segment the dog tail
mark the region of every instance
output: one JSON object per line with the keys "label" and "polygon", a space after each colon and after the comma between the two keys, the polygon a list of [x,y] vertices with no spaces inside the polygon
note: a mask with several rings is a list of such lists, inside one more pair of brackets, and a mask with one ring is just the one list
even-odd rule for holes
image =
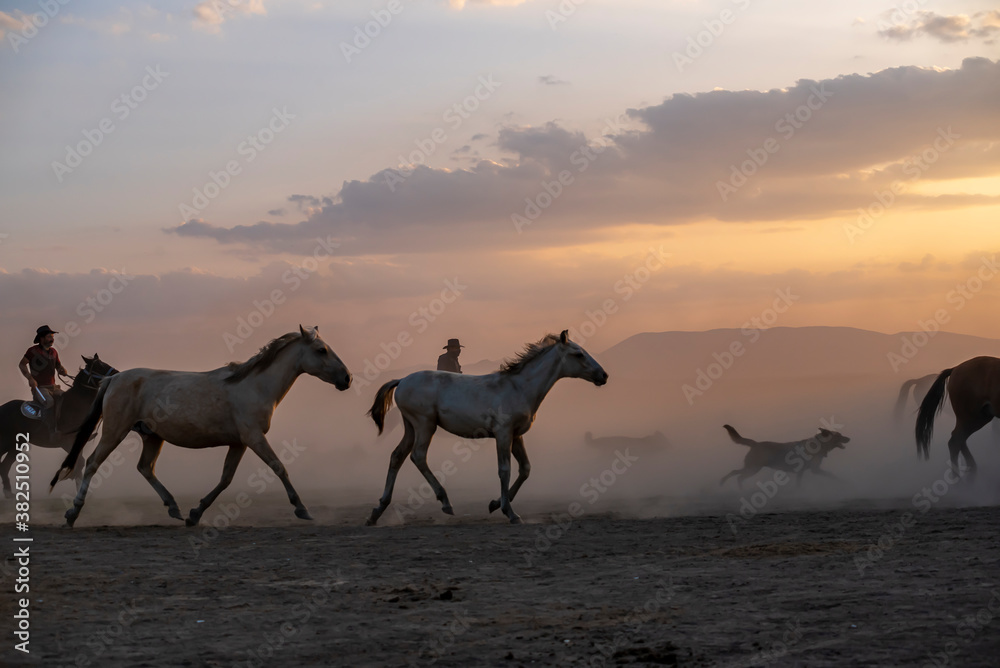
{"label": "dog tail", "polygon": [[741,445],[750,446],[754,445],[754,441],[747,439],[743,437],[731,426],[727,424],[723,426],[727,431],[731,439],[736,443]]}

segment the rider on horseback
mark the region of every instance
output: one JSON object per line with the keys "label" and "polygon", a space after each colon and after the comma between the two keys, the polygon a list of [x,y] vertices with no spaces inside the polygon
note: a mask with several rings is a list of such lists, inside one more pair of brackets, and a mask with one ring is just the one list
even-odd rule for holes
{"label": "rider on horseback", "polygon": [[59,358],[58,352],[53,346],[56,332],[46,325],[37,328],[33,346],[27,350],[19,363],[19,368],[22,374],[27,380],[32,392],[32,396],[42,407],[42,420],[53,434],[56,430],[58,414],[57,397],[62,394],[62,390],[56,383],[55,374],[68,375]]}

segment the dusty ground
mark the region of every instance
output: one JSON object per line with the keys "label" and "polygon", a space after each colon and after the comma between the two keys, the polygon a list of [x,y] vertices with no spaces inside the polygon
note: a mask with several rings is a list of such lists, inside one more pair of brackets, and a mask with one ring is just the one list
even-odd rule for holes
{"label": "dusty ground", "polygon": [[[566,504],[518,504],[528,524],[514,527],[486,515],[410,519],[406,525],[371,528],[360,526],[370,506],[311,506],[317,523],[295,521],[287,504],[271,499],[246,510],[230,529],[169,527],[163,508],[145,500],[132,505],[131,526],[97,526],[121,502],[98,500],[88,504],[75,530],[56,527],[59,507],[38,507],[31,549],[31,655],[14,653],[9,628],[13,604],[11,562],[6,560],[0,604],[3,632],[0,666],[99,666],[547,666],[551,665],[836,666],[997,666],[1000,658],[1000,508],[932,509],[923,515],[904,500],[892,508],[863,507],[760,514],[732,530],[723,513],[630,520],[614,512],[570,518]],[[869,548],[911,511],[916,520],[881,554]],[[13,553],[8,507],[1,511],[3,555]]]}

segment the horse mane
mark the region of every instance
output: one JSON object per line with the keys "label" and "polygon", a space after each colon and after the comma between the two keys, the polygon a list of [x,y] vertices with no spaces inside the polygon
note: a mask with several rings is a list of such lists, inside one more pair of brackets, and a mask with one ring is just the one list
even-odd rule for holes
{"label": "horse mane", "polygon": [[550,333],[537,342],[526,344],[522,352],[517,355],[512,359],[505,360],[501,365],[498,372],[505,375],[515,375],[519,373],[531,362],[545,352],[554,345],[560,341],[560,337]]}
{"label": "horse mane", "polygon": [[224,380],[228,383],[236,383],[246,378],[252,374],[264,371],[274,362],[281,351],[295,340],[301,338],[301,334],[297,332],[291,332],[274,339],[264,346],[252,357],[244,362],[231,362],[225,367],[231,372]]}

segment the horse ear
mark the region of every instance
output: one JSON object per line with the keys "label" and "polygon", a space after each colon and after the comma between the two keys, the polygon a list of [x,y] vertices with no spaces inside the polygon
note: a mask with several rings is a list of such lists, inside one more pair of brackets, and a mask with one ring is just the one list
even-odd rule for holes
{"label": "horse ear", "polygon": [[827,436],[831,434],[832,432],[824,428],[820,428],[820,432],[822,435]]}
{"label": "horse ear", "polygon": [[565,345],[568,341],[568,330],[563,330],[560,335],[560,342]]}

